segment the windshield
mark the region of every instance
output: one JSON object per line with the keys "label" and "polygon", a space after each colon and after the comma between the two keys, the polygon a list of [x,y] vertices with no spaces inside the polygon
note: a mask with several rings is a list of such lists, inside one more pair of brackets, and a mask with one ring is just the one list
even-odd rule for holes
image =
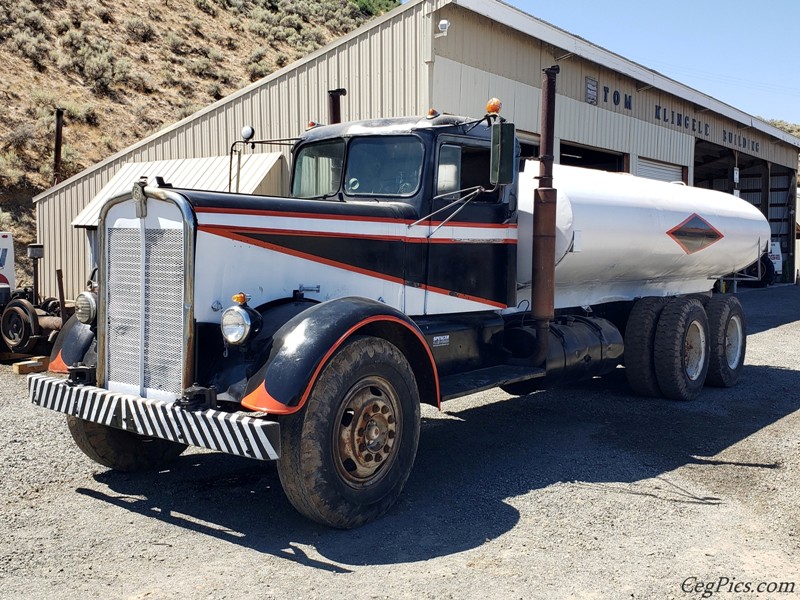
{"label": "windshield", "polygon": [[295,159],[295,167],[292,191],[293,197],[308,198],[330,196],[339,191],[345,146],[343,139],[308,145],[300,149]]}
{"label": "windshield", "polygon": [[414,194],[419,186],[424,153],[423,143],[416,137],[407,135],[405,136],[382,136],[353,138],[349,143],[344,190],[348,195],[378,195],[409,196]]}

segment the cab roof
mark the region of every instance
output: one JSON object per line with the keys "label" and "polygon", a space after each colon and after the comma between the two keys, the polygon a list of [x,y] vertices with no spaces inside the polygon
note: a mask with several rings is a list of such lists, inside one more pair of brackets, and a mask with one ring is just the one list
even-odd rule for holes
{"label": "cab roof", "polygon": [[432,118],[424,117],[402,117],[354,121],[330,125],[318,125],[304,132],[300,137],[300,143],[327,139],[367,135],[388,135],[409,134],[415,131],[447,128],[461,130],[456,132],[482,138],[490,136],[490,129],[487,123],[486,119],[476,124],[476,119],[461,116],[447,115],[440,115]]}

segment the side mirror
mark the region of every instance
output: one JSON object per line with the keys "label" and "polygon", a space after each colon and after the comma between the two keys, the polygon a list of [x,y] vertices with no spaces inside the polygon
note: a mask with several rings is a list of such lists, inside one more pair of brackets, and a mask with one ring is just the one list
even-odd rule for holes
{"label": "side mirror", "polygon": [[492,123],[491,142],[490,181],[491,185],[504,185],[513,183],[514,178],[515,148],[515,128],[513,123],[501,122]]}

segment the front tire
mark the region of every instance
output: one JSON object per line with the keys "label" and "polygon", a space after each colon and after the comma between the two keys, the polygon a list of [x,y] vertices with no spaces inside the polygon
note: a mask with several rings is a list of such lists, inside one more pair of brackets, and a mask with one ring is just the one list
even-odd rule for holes
{"label": "front tire", "polygon": [[709,363],[709,328],[706,313],[701,302],[696,299],[676,298],[664,307],[657,326],[654,349],[654,364],[659,388],[666,398],[676,400],[692,400],[701,392],[707,375]]}
{"label": "front tire", "polygon": [[277,471],[289,502],[304,516],[328,526],[346,529],[360,526],[381,516],[396,502],[411,471],[418,446],[420,426],[420,401],[414,373],[404,355],[391,342],[375,337],[355,337],[337,350],[322,371],[302,409],[282,419],[281,436],[282,452]]}
{"label": "front tire", "polygon": [[188,446],[159,438],[141,436],[133,433],[67,415],[67,426],[77,446],[92,460],[102,465],[118,471],[131,472],[154,470],[177,458]]}
{"label": "front tire", "polygon": [[707,309],[710,337],[710,361],[706,384],[717,387],[731,387],[736,384],[743,367],[746,349],[746,331],[744,314],[741,304],[735,296],[725,295],[715,295],[709,303]]}

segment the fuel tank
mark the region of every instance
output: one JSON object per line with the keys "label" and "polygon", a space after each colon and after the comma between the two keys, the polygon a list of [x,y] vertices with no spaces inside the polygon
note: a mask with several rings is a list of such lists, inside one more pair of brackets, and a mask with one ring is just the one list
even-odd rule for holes
{"label": "fuel tank", "polygon": [[[555,308],[595,305],[613,301],[630,300],[643,296],[666,296],[709,291],[715,279],[743,268],[754,262],[770,245],[770,226],[759,210],[747,202],[729,194],[622,174],[560,165],[554,165],[554,186],[558,191],[556,237]],[[519,190],[517,298],[519,304],[531,298],[531,245],[533,197],[539,171],[538,161],[527,160],[519,180]]]}

